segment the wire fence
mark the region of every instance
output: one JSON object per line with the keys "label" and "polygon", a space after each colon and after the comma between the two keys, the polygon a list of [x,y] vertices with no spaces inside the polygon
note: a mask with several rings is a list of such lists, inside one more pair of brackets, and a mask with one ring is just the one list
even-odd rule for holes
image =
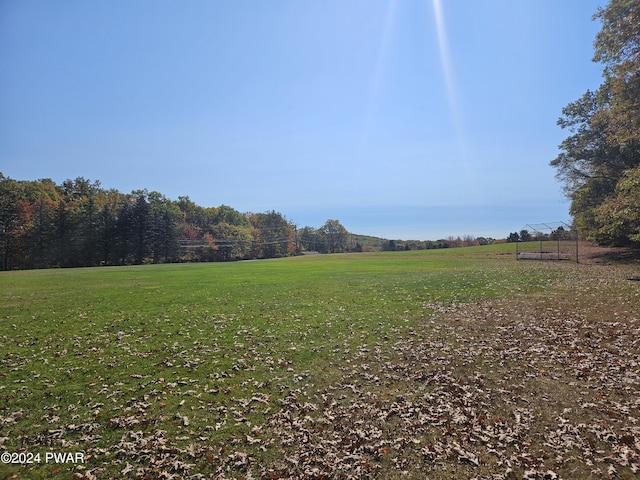
{"label": "wire fence", "polygon": [[523,227],[520,233],[520,237],[516,243],[516,258],[519,260],[572,260],[579,263],[579,245],[577,231],[573,230],[572,227],[564,222],[544,222],[546,223],[528,224]]}

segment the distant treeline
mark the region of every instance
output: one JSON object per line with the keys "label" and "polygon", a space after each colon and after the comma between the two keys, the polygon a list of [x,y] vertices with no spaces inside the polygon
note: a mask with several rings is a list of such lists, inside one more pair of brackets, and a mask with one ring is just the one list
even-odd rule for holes
{"label": "distant treeline", "polygon": [[466,235],[462,237],[458,236],[456,237],[450,236],[446,239],[421,241],[389,240],[384,241],[382,245],[382,250],[387,251],[414,250],[452,248],[472,246],[480,246],[503,242],[506,240],[499,240],[489,237],[475,237],[471,235]]}
{"label": "distant treeline", "polygon": [[555,241],[576,240],[576,232],[570,229],[568,230],[561,226],[549,233],[540,232],[538,231],[530,232],[526,229],[524,229],[519,232],[512,232],[507,237],[507,242],[518,242],[541,241]]}
{"label": "distant treeline", "polygon": [[228,206],[201,207],[185,196],[172,201],[156,191],[138,190],[128,193],[102,188],[99,181],[91,181],[80,177],[58,185],[52,180],[22,181],[9,178],[0,173],[0,270],[180,262],[223,261],[283,257],[307,252],[330,253],[352,251],[440,248],[486,243],[492,240],[470,238],[441,240],[434,242],[396,241],[351,234],[336,220],[329,220],[320,228],[306,227],[299,229],[281,213],[274,211],[263,213],[242,213]]}

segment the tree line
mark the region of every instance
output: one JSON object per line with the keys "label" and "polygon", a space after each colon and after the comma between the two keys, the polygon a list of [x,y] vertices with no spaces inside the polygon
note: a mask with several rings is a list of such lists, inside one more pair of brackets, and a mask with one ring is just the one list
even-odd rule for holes
{"label": "tree line", "polygon": [[557,169],[557,178],[563,182],[566,195],[571,201],[570,212],[574,218],[574,225],[583,237],[605,244],[624,245],[640,243],[640,0],[611,0],[604,9],[599,7],[593,18],[601,21],[601,28],[595,37],[593,61],[603,66],[603,82],[596,91],[588,91],[580,98],[564,107],[558,124],[571,133],[560,145],[560,154],[549,164]]}
{"label": "tree line", "polygon": [[435,249],[489,244],[497,241],[492,238],[466,236],[432,241],[394,240],[351,234],[338,220],[329,219],[319,228],[307,226],[299,228],[282,214],[273,210],[263,213],[242,213],[228,206],[201,207],[185,195],[173,201],[156,191],[138,190],[127,193],[102,188],[100,182],[80,177],[57,184],[51,179],[29,181],[7,178],[0,171],[0,270],[185,262],[206,262],[272,258],[308,253],[325,253]]}
{"label": "tree line", "polygon": [[480,246],[489,245],[495,243],[500,243],[504,240],[497,240],[491,237],[476,237],[472,235],[465,235],[463,236],[450,236],[445,239],[420,241],[387,240],[383,242],[381,250],[386,251],[419,250],[427,249],[426,250],[436,249],[453,248],[475,246]]}
{"label": "tree line", "polygon": [[201,207],[185,196],[174,201],[155,191],[138,190],[128,193],[102,188],[99,181],[91,181],[81,177],[58,184],[50,179],[31,181],[13,180],[0,173],[0,270],[178,262],[221,261],[283,257],[310,250],[326,253],[348,251],[351,247],[347,230],[336,220],[329,220],[320,228],[305,227],[300,230],[281,213],[274,211],[262,213],[242,213],[228,206]]}
{"label": "tree line", "polygon": [[507,236],[506,241],[510,243],[513,242],[545,241],[560,241],[575,240],[576,234],[574,231],[565,229],[565,228],[561,226],[547,234],[539,231],[530,232],[526,229],[523,229],[518,232],[512,232]]}

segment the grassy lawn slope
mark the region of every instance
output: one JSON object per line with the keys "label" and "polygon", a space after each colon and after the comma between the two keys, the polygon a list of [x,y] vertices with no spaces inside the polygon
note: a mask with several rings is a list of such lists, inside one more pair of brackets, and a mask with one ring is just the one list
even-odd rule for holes
{"label": "grassy lawn slope", "polygon": [[[588,263],[516,261],[510,245],[441,250],[309,256],[259,261],[8,272],[0,273],[0,453],[13,453],[18,463],[0,463],[0,478],[83,479],[134,478],[150,479],[185,478],[489,478],[493,479],[636,478],[640,469],[640,287],[638,266]],[[81,454],[57,464],[46,452]]]}

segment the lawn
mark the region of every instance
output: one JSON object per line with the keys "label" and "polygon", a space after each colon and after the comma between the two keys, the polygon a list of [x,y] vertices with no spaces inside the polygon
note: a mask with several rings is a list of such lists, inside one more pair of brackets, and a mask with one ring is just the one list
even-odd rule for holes
{"label": "lawn", "polygon": [[0,464],[0,478],[269,478],[604,478],[634,478],[640,468],[640,287],[638,265],[624,264],[516,261],[510,245],[443,250],[309,256],[259,261],[10,272],[0,273],[0,452],[12,453],[18,464]]}

